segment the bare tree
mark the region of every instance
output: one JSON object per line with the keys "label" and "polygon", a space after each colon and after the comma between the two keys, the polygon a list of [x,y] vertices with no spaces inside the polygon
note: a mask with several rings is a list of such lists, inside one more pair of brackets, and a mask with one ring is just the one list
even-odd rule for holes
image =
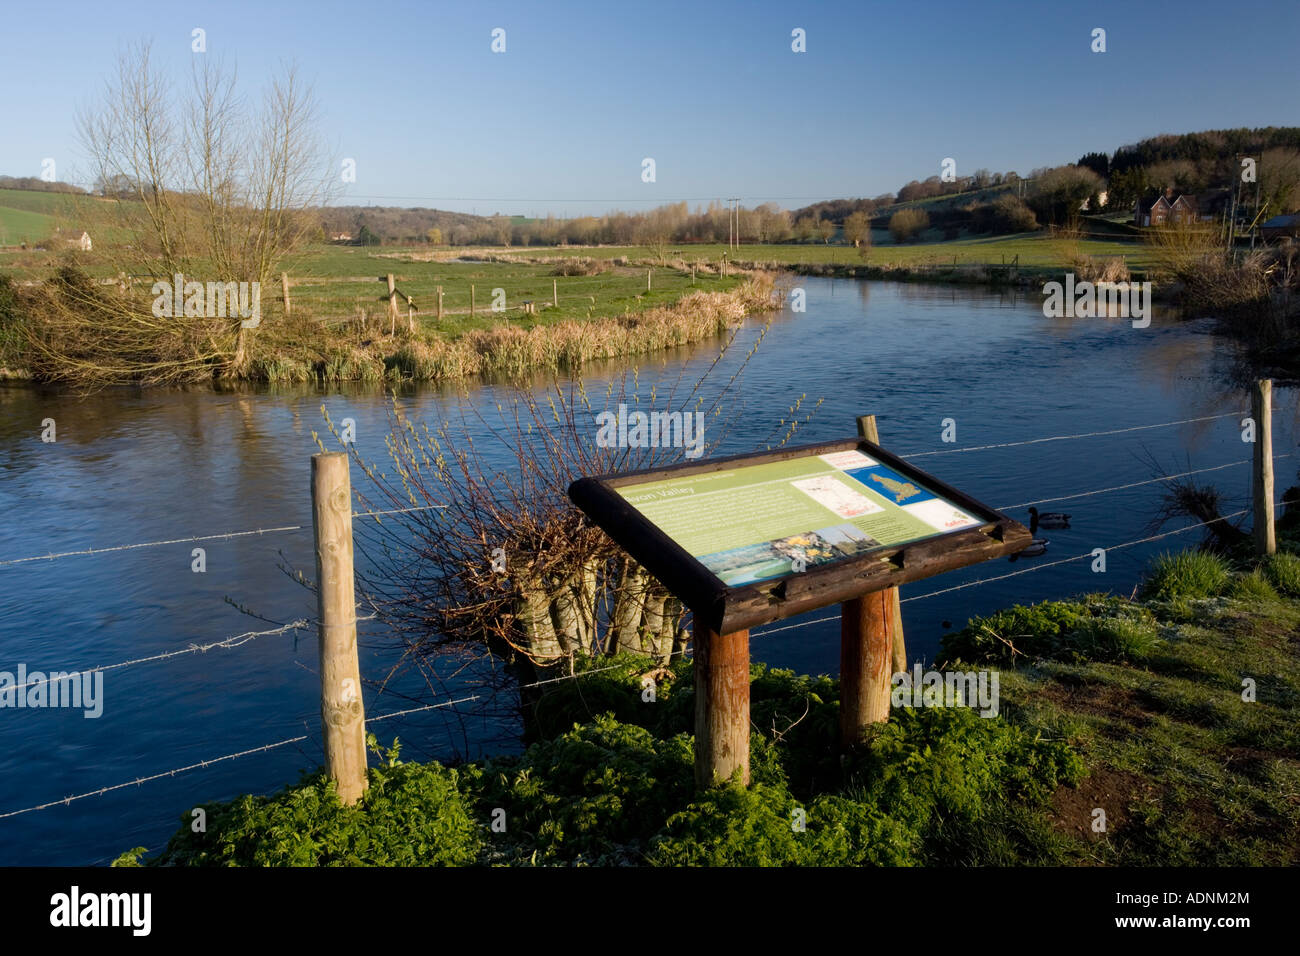
{"label": "bare tree", "polygon": [[[79,139],[94,167],[96,181],[130,185],[117,193],[111,210],[120,241],[105,248],[122,272],[169,279],[177,273],[216,282],[267,282],[284,258],[304,244],[316,225],[314,212],[335,194],[330,164],[316,131],[316,106],[312,93],[292,66],[272,80],[256,110],[236,93],[236,75],[205,56],[194,69],[189,95],[174,94],[175,85],[154,66],[147,41],[125,50],[98,106],[82,112],[78,120]],[[218,328],[203,327],[204,351],[218,358],[230,373],[242,368],[248,358],[248,327],[237,317]]]}

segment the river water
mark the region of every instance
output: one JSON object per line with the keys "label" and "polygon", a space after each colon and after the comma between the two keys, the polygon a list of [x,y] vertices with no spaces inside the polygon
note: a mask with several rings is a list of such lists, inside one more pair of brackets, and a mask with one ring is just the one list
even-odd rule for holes
{"label": "river water", "polygon": [[[10,386],[0,396],[0,672],[70,670],[137,661],[315,615],[314,598],[281,569],[312,571],[309,462],[324,403],[335,422],[351,416],[362,456],[383,462],[389,400],[378,390],[165,391],[109,390],[86,396]],[[973,289],[805,278],[806,312],[776,314],[727,403],[744,411],[720,452],[756,451],[801,394],[804,412],[824,399],[796,443],[852,436],[857,414],[876,412],[883,444],[904,455],[928,453],[914,463],[997,508],[1151,479],[1153,460],[1169,474],[1249,459],[1236,416],[1087,438],[969,449],[1236,413],[1248,407],[1248,396],[1226,385],[1233,349],[1204,323],[1178,323],[1160,315],[1144,330],[1124,319],[1045,319],[1040,297]],[[243,793],[269,793],[321,764],[315,637],[311,629],[106,670],[100,718],[86,718],[81,710],[0,708],[0,864],[101,864],[136,844],[159,849],[193,806]],[[1053,566],[926,598],[932,592],[1147,537],[1162,485],[1147,484],[1042,506],[1072,513],[1072,529],[1048,532],[1049,553],[1039,558],[982,565],[905,587],[904,622],[910,655],[932,661],[945,626],[1014,603],[1097,590],[1130,593],[1152,554],[1196,542],[1199,531],[1107,552],[1107,571],[1094,574],[1089,559]],[[511,723],[458,706],[394,719],[375,728],[385,741],[400,735],[407,759],[472,757],[513,747]],[[753,658],[803,672],[837,672],[838,624],[832,609],[757,629]],[[483,385],[465,392],[425,387],[401,396],[413,414],[430,422],[510,398],[504,386]],[[637,360],[640,385],[697,375],[718,357],[717,342]],[[381,693],[366,688],[367,716],[391,712],[431,698],[423,681],[408,672]],[[362,674],[379,676],[397,659],[392,638],[366,625]],[[1295,395],[1275,390],[1274,443],[1279,456],[1295,450]],[[14,563],[38,555],[254,530],[267,533]],[[1248,503],[1250,467],[1242,464],[1205,475],[1239,508]],[[709,380],[721,386],[768,321],[750,320]],[[306,740],[140,783],[132,781],[302,735]],[[629,363],[587,369],[588,392],[596,394]],[[120,784],[129,786],[31,812],[7,814]],[[1293,483],[1294,459],[1278,462],[1278,492]],[[941,442],[943,419],[956,421],[957,443]],[[56,420],[57,441],[39,440],[46,418]],[[204,573],[191,570],[196,545],[206,551]]]}

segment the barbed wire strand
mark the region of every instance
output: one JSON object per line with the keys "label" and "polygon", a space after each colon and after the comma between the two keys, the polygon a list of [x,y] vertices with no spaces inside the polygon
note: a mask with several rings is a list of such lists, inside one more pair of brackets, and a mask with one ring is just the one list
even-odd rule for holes
{"label": "barbed wire strand", "polygon": [[[191,644],[184,648],[112,664],[66,672],[60,680],[68,678],[73,674],[80,675],[100,673],[140,664],[149,663],[195,653],[202,653],[215,648],[229,649],[241,646],[260,637],[279,634],[292,630],[305,629],[312,623],[306,619],[298,619],[280,627],[268,630],[248,632],[205,644]],[[50,682],[55,679],[52,675],[42,679],[16,685],[12,689],[17,690]]]}
{"label": "barbed wire strand", "polygon": [[[13,559],[0,560],[0,567],[44,560],[52,560],[74,556],[81,556],[123,551],[144,548],[216,540],[221,540],[249,536],[300,531],[305,530],[308,526],[282,526],[278,527],[146,542],[108,547],[94,548]],[[353,513],[352,518],[361,518],[442,509],[447,506],[420,506],[418,507]]]}
{"label": "barbed wire strand", "polygon": [[[0,813],[1,820],[62,805],[69,805],[73,802],[162,779],[197,769],[206,768],[212,765],[267,751],[309,739],[311,735],[300,735],[271,743],[206,760],[189,765],[123,782],[22,809]],[[438,703],[370,718],[364,722],[368,724],[404,714],[446,707],[478,698],[474,696],[466,698]]]}
{"label": "barbed wire strand", "polygon": [[[913,601],[924,600],[931,597],[1041,570],[1095,556],[1092,550],[1083,554],[1035,565],[1031,567],[1004,574],[982,579],[927,593],[901,599],[899,604]],[[1246,514],[1251,509],[1245,509],[1205,522],[1201,522],[1171,531],[1111,546],[1102,549],[1107,551],[1120,549],[1157,540]],[[791,630],[840,619],[840,615],[836,614],[808,621],[753,632],[752,637],[761,637],[787,630]]]}
{"label": "barbed wire strand", "polygon": [[[1021,503],[1013,505],[1000,506],[997,510],[1005,512],[1014,509],[1087,497],[1159,482],[1170,481],[1199,474],[1216,471],[1251,463],[1253,459],[1245,459],[1217,466],[1193,470],[1177,474],[1164,476],[1096,490]],[[1292,457],[1290,454],[1273,456],[1275,460]]]}
{"label": "barbed wire strand", "polygon": [[1028,440],[959,448],[902,454],[897,457],[905,459],[1021,446],[1049,442],[1097,437],[1213,420],[1234,417],[1248,413],[1235,412],[1216,415],[1102,431],[1047,437]]}

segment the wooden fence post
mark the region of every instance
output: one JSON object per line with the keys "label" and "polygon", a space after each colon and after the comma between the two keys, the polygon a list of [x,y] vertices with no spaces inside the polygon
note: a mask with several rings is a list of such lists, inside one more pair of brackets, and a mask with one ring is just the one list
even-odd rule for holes
{"label": "wooden fence post", "polygon": [[475,314],[475,286],[471,283],[470,308],[470,317],[473,318]]}
{"label": "wooden fence post", "polygon": [[698,790],[727,782],[739,767],[745,785],[750,783],[749,755],[750,709],[749,634],[747,630],[723,635],[701,628],[695,634],[693,663],[695,696],[695,780]]}
{"label": "wooden fence post", "polygon": [[408,331],[413,334],[416,330],[413,314],[413,298],[407,294],[406,301],[408,312]]}
{"label": "wooden fence post", "polygon": [[321,453],[312,456],[312,497],[318,603],[322,726],[327,774],[336,782],[339,798],[346,806],[356,803],[367,788],[364,710],[362,700],[357,647],[350,478],[347,453]]}
{"label": "wooden fence post", "polygon": [[397,316],[397,299],[395,282],[395,278],[393,274],[387,274],[386,278],[387,282],[388,296],[388,309],[390,321],[390,334],[395,333],[395,324]]}
{"label": "wooden fence post", "polygon": [[[885,589],[892,606],[891,617],[893,623],[892,666],[894,673],[908,672],[908,663],[901,612],[901,597],[898,587]],[[880,444],[875,415],[866,415],[858,418],[857,423],[859,436],[875,444]]]}
{"label": "wooden fence post", "polygon": [[443,301],[443,288],[441,285],[437,287],[437,318],[440,323],[443,319],[444,314]]}
{"label": "wooden fence post", "polygon": [[1276,550],[1274,515],[1274,485],[1271,422],[1271,379],[1263,379],[1256,382],[1252,391],[1252,414],[1255,424],[1255,437],[1253,461],[1253,535],[1256,554],[1262,556],[1274,554]]}
{"label": "wooden fence post", "polygon": [[558,280],[553,278],[553,299],[552,303],[553,307],[558,307]]}
{"label": "wooden fence post", "polygon": [[647,273],[647,292],[651,291],[651,276],[652,270],[648,268]]}
{"label": "wooden fence post", "polygon": [[291,315],[291,303],[289,289],[289,281],[286,272],[282,272],[281,277],[283,303],[285,316]]}
{"label": "wooden fence post", "polygon": [[840,734],[842,746],[849,747],[860,742],[870,724],[886,722],[889,717],[890,704],[893,619],[890,600],[885,589],[843,602],[841,606]]}

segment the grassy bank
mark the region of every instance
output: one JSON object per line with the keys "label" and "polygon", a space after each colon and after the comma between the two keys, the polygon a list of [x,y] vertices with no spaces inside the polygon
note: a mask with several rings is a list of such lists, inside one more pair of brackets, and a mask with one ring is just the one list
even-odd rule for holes
{"label": "grassy bank", "polygon": [[[412,296],[426,285],[434,290],[409,325],[405,301],[394,323],[373,294],[378,285],[370,279],[367,314],[342,319],[320,301],[295,292],[292,311],[286,315],[276,296],[264,299],[263,322],[249,337],[245,363],[233,365],[234,328],[207,320],[150,321],[143,300],[128,305],[116,286],[104,286],[80,271],[34,288],[17,286],[0,277],[0,378],[80,385],[198,381],[219,377],[263,383],[453,381],[481,375],[510,375],[536,371],[573,371],[589,360],[636,355],[714,338],[750,314],[775,308],[774,277],[763,272],[722,277],[663,269],[647,293],[644,270],[616,266],[584,279],[554,276],[557,268],[522,264],[466,264],[472,271],[455,282],[436,269],[419,278],[400,275],[397,288]],[[502,288],[510,309],[495,313],[491,308],[494,288]],[[436,319],[436,286],[446,288],[443,320]],[[476,315],[469,316],[470,279],[484,282],[476,287]],[[558,307],[549,303],[554,287],[566,287]],[[535,311],[524,313],[521,302],[532,294]],[[465,310],[457,315],[457,292],[463,292]],[[413,268],[398,263],[387,267],[401,273]]]}
{"label": "grassy bank", "polygon": [[[537,740],[521,755],[449,767],[401,763],[390,750],[370,772],[371,788],[358,806],[344,809],[319,774],[274,795],[207,805],[207,832],[192,833],[188,810],[171,844],[149,864],[211,865],[366,864],[894,865],[1187,864],[1300,864],[1300,687],[1295,634],[1300,623],[1300,558],[1284,554],[1258,568],[1231,568],[1219,558],[1190,553],[1157,561],[1138,601],[1097,595],[1006,611],[974,620],[945,640],[942,667],[1000,671],[1000,713],[988,719],[962,707],[897,708],[867,746],[843,760],[836,751],[838,682],[753,667],[752,787],[732,785],[697,796],[692,788],[692,692],[689,661],[672,666],[652,703],[642,701],[642,674],[654,668],[650,660],[618,658],[618,668],[555,685],[534,714]],[[119,858],[121,866],[140,861],[138,849]]]}

